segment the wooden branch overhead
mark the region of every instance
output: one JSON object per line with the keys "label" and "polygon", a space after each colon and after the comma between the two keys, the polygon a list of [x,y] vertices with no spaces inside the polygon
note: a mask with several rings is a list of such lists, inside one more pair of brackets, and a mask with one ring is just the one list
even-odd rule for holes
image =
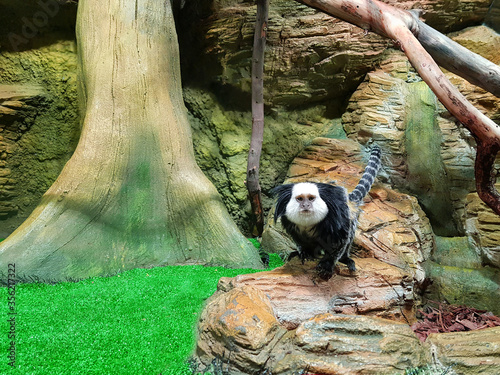
{"label": "wooden branch overhead", "polygon": [[[356,25],[368,31],[372,31],[395,41],[407,56],[410,62],[442,103],[473,135],[477,143],[477,150],[475,166],[476,187],[479,197],[500,216],[500,195],[494,186],[493,169],[495,158],[500,149],[500,127],[474,107],[445,76],[429,53],[433,54],[444,67],[468,79],[499,96],[500,68],[464,48],[458,49],[457,44],[426,25],[409,12],[394,7],[377,0],[296,0],[299,2]],[[448,55],[450,50],[454,50],[454,55]],[[486,71],[489,79],[482,76]],[[422,44],[426,46],[428,53]]]}
{"label": "wooden branch overhead", "polygon": [[414,12],[410,11],[417,26],[412,31],[422,45],[438,64],[449,71],[465,79],[471,83],[491,93],[500,98],[500,66],[469,50],[458,43],[452,40],[418,19],[418,15]]}

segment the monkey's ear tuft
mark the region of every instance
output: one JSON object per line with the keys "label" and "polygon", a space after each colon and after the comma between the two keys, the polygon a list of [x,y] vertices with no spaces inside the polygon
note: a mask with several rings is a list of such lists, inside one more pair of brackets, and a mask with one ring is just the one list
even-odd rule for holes
{"label": "monkey's ear tuft", "polygon": [[276,187],[271,190],[271,194],[275,197],[277,197],[276,207],[275,209],[274,218],[275,224],[278,219],[286,213],[286,207],[291,198],[293,188],[294,184],[287,184],[281,185]]}
{"label": "monkey's ear tuft", "polygon": [[270,192],[273,197],[278,197],[283,194],[289,192],[290,195],[294,185],[295,184],[285,184],[277,186],[276,187],[270,190]]}

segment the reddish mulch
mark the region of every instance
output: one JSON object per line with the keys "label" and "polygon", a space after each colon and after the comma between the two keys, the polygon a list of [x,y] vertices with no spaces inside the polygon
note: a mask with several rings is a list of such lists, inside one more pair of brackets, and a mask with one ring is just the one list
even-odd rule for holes
{"label": "reddish mulch", "polygon": [[485,310],[480,310],[464,306],[450,305],[434,302],[431,303],[437,307],[429,305],[424,310],[418,310],[421,315],[421,320],[411,326],[412,329],[420,340],[424,342],[430,333],[457,332],[476,330],[491,327],[500,326],[500,318]]}

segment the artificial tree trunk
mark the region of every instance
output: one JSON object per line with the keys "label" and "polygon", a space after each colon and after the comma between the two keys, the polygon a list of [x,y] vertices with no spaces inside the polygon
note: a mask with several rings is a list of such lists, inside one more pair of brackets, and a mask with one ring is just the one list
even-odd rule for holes
{"label": "artificial tree trunk", "polygon": [[78,46],[83,122],[81,138],[74,154],[33,213],[11,236],[0,244],[0,272],[6,274],[8,263],[15,263],[17,275],[21,280],[38,279],[55,281],[118,273],[125,269],[187,263],[219,264],[234,266],[261,267],[260,259],[254,248],[241,234],[231,219],[216,190],[196,165],[187,115],[182,96],[178,47],[170,0],[80,0],[76,27]]}

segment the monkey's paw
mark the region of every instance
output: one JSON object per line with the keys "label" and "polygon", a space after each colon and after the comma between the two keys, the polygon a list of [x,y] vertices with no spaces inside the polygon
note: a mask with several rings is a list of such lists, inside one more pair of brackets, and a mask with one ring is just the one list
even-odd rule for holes
{"label": "monkey's paw", "polygon": [[333,275],[334,273],[334,266],[335,266],[333,261],[328,259],[329,260],[324,260],[320,261],[316,268],[317,273],[319,278],[320,278],[325,281],[329,280]]}

